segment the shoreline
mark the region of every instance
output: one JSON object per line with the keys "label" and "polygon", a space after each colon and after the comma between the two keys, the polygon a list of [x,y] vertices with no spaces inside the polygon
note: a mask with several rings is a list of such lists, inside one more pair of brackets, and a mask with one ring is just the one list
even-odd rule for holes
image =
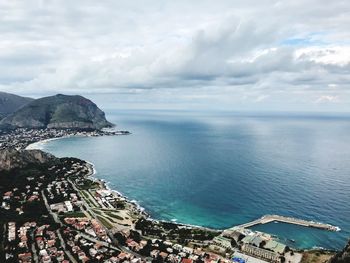
{"label": "shoreline", "polygon": [[[131,200],[124,194],[110,187],[111,182],[105,180],[105,179],[95,177],[98,173],[98,172],[93,163],[89,161],[80,159],[87,163],[91,168],[91,172],[87,176],[87,178],[99,183],[102,189],[108,190],[112,192],[118,196],[124,198],[126,202],[133,206],[136,210],[138,212],[148,220],[155,222],[168,223],[175,225],[181,228],[187,228],[207,230],[217,232],[222,232],[235,226],[234,225],[225,229],[219,229],[197,225],[182,223],[177,221],[177,219],[165,220],[153,218],[148,212],[147,214],[147,209],[141,206],[137,200]],[[46,139],[29,144],[26,148],[26,150],[38,149],[45,150],[41,148],[33,148],[37,145],[48,143],[48,142],[58,140],[74,137],[90,137],[92,136],[76,135],[68,135],[66,136]],[[326,248],[315,245],[311,247],[304,248],[300,247],[294,247],[298,251],[318,251],[333,252],[338,251],[331,248]]]}
{"label": "shoreline", "polygon": [[49,142],[58,140],[63,139],[74,137],[83,137],[85,136],[77,135],[67,135],[65,136],[53,138],[50,138],[35,142],[32,143],[28,145],[25,149],[26,150],[41,150],[41,148],[33,148],[37,145],[45,144]]}
{"label": "shoreline", "polygon": [[153,218],[147,211],[147,209],[141,206],[137,200],[132,200],[124,194],[117,190],[111,188],[111,187],[108,185],[112,183],[107,181],[106,180],[95,177],[94,177],[97,173],[95,166],[92,162],[83,160],[84,161],[90,165],[92,169],[92,171],[87,177],[96,182],[100,184],[105,189],[117,194],[117,196],[124,198],[126,202],[134,206],[140,214],[145,215],[148,220],[156,222],[169,223],[176,225],[180,227],[184,227],[201,229],[205,230],[221,232],[225,230],[222,229],[217,229],[203,226],[184,223],[179,222],[175,222],[171,220],[165,220]]}
{"label": "shoreline", "polygon": [[[108,190],[125,199],[126,202],[134,206],[140,214],[144,216],[149,220],[155,222],[169,223],[179,226],[177,227],[193,228],[211,231],[220,232],[224,231],[226,229],[219,229],[208,227],[203,226],[184,223],[173,221],[178,219],[166,220],[153,218],[147,211],[147,209],[141,206],[138,200],[132,200],[124,194],[117,190],[111,188],[108,184],[112,184],[104,179],[98,178],[96,176],[98,173],[95,167],[94,163],[86,160],[81,160],[88,164],[91,168],[91,172],[86,176],[96,182],[100,184],[104,189]],[[90,136],[78,135],[69,135],[65,136],[54,138],[45,139],[40,141],[29,144],[26,148],[26,150],[36,150],[34,149],[44,150],[41,148],[34,148],[36,145],[45,144],[49,142],[68,138],[77,137],[88,137]]]}
{"label": "shoreline", "polygon": [[109,187],[108,184],[111,183],[106,181],[106,180],[95,177],[96,173],[97,175],[97,170],[92,162],[84,160],[83,161],[85,162],[90,166],[91,170],[91,172],[86,176],[93,181],[98,183],[101,187],[102,188],[108,190],[121,197],[125,199],[126,201],[127,202],[134,205],[138,210],[144,214],[145,208],[141,207],[135,200],[134,203],[132,199],[130,202],[129,198],[117,190],[115,190]]}
{"label": "shoreline", "polygon": [[[125,199],[125,203],[126,202],[134,206],[141,215],[145,216],[147,220],[154,222],[169,223],[178,226],[179,228],[198,229],[211,231],[218,232],[223,232],[233,227],[231,227],[224,229],[219,229],[208,227],[197,225],[183,223],[170,220],[165,220],[153,218],[148,212],[147,214],[147,209],[143,207],[139,204],[137,200],[131,200],[125,195],[120,192],[109,187],[108,184],[112,183],[100,178],[94,177],[97,173],[95,166],[92,162],[83,160],[91,166],[92,172],[86,177],[92,180],[99,183],[103,188],[112,192]],[[312,252],[316,251],[331,252],[337,252],[339,251],[330,248],[326,248],[315,245],[307,248],[293,247],[293,248],[300,252]],[[278,237],[277,235],[277,239],[281,239]]]}
{"label": "shoreline", "polygon": [[[84,138],[95,137],[93,136],[75,135],[65,135],[65,136],[50,138],[42,140],[35,142],[32,143],[28,145],[25,149],[26,150],[30,150],[37,149],[41,150],[41,148],[32,148],[35,147],[37,145],[44,145],[52,141],[60,140],[64,139],[73,138]],[[86,161],[86,162],[90,163],[87,161]]]}

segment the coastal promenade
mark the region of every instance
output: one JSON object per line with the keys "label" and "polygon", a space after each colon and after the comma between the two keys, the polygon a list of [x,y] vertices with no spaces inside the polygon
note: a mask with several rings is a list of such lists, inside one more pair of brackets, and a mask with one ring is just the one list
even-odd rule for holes
{"label": "coastal promenade", "polygon": [[265,215],[260,218],[250,222],[233,227],[227,230],[234,230],[240,228],[249,228],[253,226],[261,224],[265,224],[273,222],[279,222],[291,224],[298,225],[306,227],[310,227],[331,231],[340,231],[340,228],[336,226],[331,225],[313,221],[308,221],[306,220],[289,217],[282,216],[278,215]]}

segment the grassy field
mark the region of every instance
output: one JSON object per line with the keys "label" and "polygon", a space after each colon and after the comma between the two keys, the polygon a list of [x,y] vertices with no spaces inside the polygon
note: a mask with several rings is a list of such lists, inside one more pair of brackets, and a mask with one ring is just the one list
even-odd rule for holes
{"label": "grassy field", "polygon": [[101,211],[97,209],[93,209],[93,212],[98,215],[103,216],[103,212],[101,212]]}
{"label": "grassy field", "polygon": [[109,211],[105,209],[93,209],[93,212],[98,216],[105,218],[105,220],[106,220],[113,224],[117,224],[119,222],[116,220],[120,220],[120,221],[124,220],[124,218],[118,215],[114,212],[109,210]]}
{"label": "grassy field", "polygon": [[85,201],[87,202],[89,206],[93,208],[95,207],[99,207],[95,200],[94,199],[89,192],[85,190],[81,190],[80,192]]}
{"label": "grassy field", "polygon": [[107,228],[109,229],[113,228],[113,225],[107,220],[103,217],[101,216],[96,216],[101,223]]}
{"label": "grassy field", "polygon": [[112,218],[115,218],[119,220],[124,220],[124,218],[116,214],[115,212],[110,211],[108,212],[104,212],[106,215]]}
{"label": "grassy field", "polygon": [[[127,224],[129,225],[133,223],[131,222],[125,222],[125,220],[129,220],[130,216],[127,214],[120,216],[126,212],[122,210],[117,210],[102,208],[100,206],[96,201],[93,196],[94,194],[94,190],[92,189],[86,190],[81,190],[83,189],[79,190],[80,194],[89,206],[90,206],[91,210],[89,213],[92,217],[96,217],[105,227],[109,229],[113,228],[116,224],[120,224],[124,225]],[[89,184],[88,182],[86,185]]]}

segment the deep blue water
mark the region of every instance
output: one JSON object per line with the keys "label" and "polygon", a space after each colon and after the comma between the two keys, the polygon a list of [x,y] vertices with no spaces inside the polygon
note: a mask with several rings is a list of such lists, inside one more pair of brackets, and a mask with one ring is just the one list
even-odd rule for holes
{"label": "deep blue water", "polygon": [[342,227],[342,232],[330,232],[282,224],[272,224],[255,227],[255,229],[276,234],[282,239],[288,238],[297,240],[294,246],[308,248],[315,246],[338,249],[344,245],[350,233],[350,118],[342,116],[338,117],[327,117],[294,115],[266,116],[261,115],[217,114],[166,112],[162,113],[135,111],[133,112],[114,112],[108,116],[120,129],[132,131],[133,135],[127,136],[88,138],[69,138],[50,142],[43,145],[44,149],[58,156],[74,156],[93,162],[98,172],[96,176],[110,182],[110,187],[137,201],[155,218],[170,220],[175,219],[180,222],[222,229],[246,222],[270,213],[320,221]]}

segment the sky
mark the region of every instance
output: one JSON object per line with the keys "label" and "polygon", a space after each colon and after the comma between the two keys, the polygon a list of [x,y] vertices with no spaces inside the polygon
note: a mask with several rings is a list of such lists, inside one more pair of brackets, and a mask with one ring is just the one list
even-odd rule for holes
{"label": "sky", "polygon": [[53,95],[58,93],[83,95],[93,100],[104,109],[167,109],[192,110],[274,111],[350,112],[350,1],[308,0],[279,1],[275,0],[178,0],[174,1],[160,0],[106,0],[102,1],[88,0],[24,0],[0,0],[0,91],[35,97]]}

